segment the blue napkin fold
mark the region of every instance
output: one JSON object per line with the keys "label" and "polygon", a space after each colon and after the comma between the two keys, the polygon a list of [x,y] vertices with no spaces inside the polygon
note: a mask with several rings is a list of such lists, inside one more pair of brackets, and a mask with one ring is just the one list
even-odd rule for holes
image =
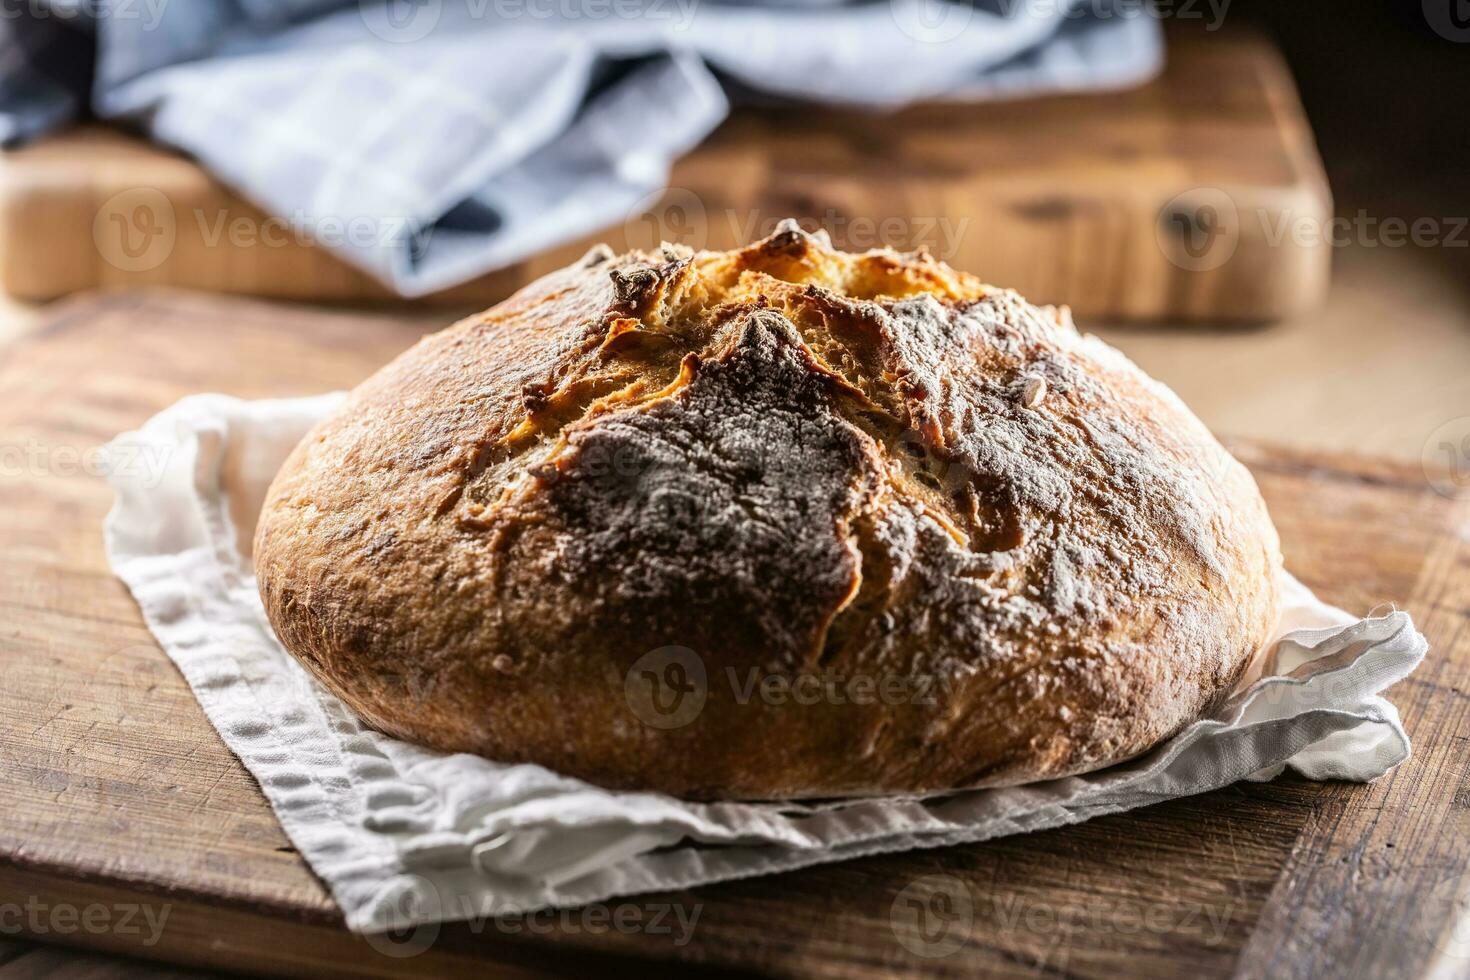
{"label": "blue napkin fold", "polygon": [[1156,20],[1133,0],[868,0],[805,0],[768,5],[730,0],[35,0],[24,0],[0,20],[0,144],[23,144],[87,112],[140,127],[155,139],[188,152],[220,179],[406,297],[442,289],[628,219],[632,210],[665,184],[671,162],[706,136],[729,112],[730,92],[879,109],[934,99],[969,100],[1131,85],[1150,77],[1162,63],[1161,35]]}

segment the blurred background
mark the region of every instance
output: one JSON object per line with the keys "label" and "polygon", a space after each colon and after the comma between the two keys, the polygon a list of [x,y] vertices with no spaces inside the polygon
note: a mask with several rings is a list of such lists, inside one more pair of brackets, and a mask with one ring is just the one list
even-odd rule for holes
{"label": "blurred background", "polygon": [[[740,246],[791,217],[848,248],[917,248],[1037,302],[1071,304],[1080,324],[1128,353],[1252,460],[1250,442],[1286,445],[1270,478],[1311,498],[1295,506],[1293,569],[1346,569],[1335,587],[1364,609],[1405,591],[1421,572],[1404,554],[1439,555],[1416,471],[1442,496],[1470,498],[1470,13],[1466,0],[1346,3],[1250,0],[105,0],[0,0],[0,359],[11,358],[12,433],[0,439],[10,492],[13,633],[50,654],[63,607],[110,638],[135,610],[103,566],[95,519],[112,495],[98,480],[71,480],[99,442],[200,386],[200,362],[245,393],[304,394],[352,383],[421,334],[495,302],[603,240],[618,248],[654,248],[664,238],[707,249]],[[0,935],[0,977],[187,975]],[[144,657],[116,657],[94,713],[155,712],[152,682],[168,670],[148,639]],[[43,809],[69,827],[64,792],[130,813],[125,781],[73,779],[49,756],[35,768]],[[19,691],[55,721],[76,696],[61,667]],[[230,829],[249,844],[277,839],[263,804]],[[220,843],[218,865],[192,871],[222,882],[256,867]],[[1316,453],[1391,457],[1410,466],[1315,466]],[[248,934],[203,937],[213,960],[242,953]],[[1436,637],[1460,629],[1447,603],[1426,612]],[[108,744],[93,762],[109,774],[124,752]],[[242,797],[229,797],[187,820],[212,821]],[[56,644],[91,656],[80,627]],[[1033,863],[1014,862],[1030,894]],[[94,719],[64,749],[93,738]]]}
{"label": "blurred background", "polygon": [[[616,247],[655,247],[661,238],[722,249],[759,237],[788,215],[849,248],[920,248],[1041,303],[1070,303],[1080,320],[1169,384],[1219,433],[1312,449],[1416,457],[1440,454],[1445,427],[1470,435],[1470,297],[1467,293],[1470,137],[1460,96],[1470,75],[1470,23],[1457,0],[1342,5],[1231,0],[868,0],[190,0],[16,0],[0,19],[0,283],[5,293],[0,334],[13,340],[54,315],[53,304],[98,290],[185,289],[439,324],[495,301],[602,240]],[[1455,452],[1437,462],[1470,468]]]}

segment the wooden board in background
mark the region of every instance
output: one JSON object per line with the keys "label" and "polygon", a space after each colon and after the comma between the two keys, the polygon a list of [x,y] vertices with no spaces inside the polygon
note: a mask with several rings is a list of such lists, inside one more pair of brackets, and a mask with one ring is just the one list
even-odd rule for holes
{"label": "wooden board in background", "polygon": [[[689,970],[851,978],[905,975],[1275,977],[1459,975],[1469,967],[1470,781],[1465,752],[1470,731],[1470,506],[1435,495],[1418,467],[1237,445],[1266,493],[1292,569],[1323,597],[1360,613],[1389,600],[1410,611],[1432,645],[1428,661],[1392,694],[1416,746],[1413,760],[1374,785],[1316,784],[1293,778],[1238,786],[1076,826],[949,849],[881,856],[764,878],[626,900],[626,904],[677,903],[700,914],[688,944],[666,934],[585,931],[540,919],[537,928],[447,926],[425,954],[394,960],[345,930],[324,889],[291,847],[250,776],[220,741],[104,560],[99,526],[111,493],[86,467],[86,452],[186,394],[212,389],[247,397],[301,395],[353,384],[417,338],[426,326],[401,320],[305,312],[254,302],[164,293],[75,301],[37,334],[0,353],[0,448],[0,829],[0,915],[8,902],[167,906],[170,915],[155,946],[138,933],[27,931],[32,937],[196,965],[311,975],[536,973],[645,975],[661,963]],[[971,901],[974,921],[947,956],[918,956],[900,942],[892,911],[903,890],[933,874],[948,875]]]}
{"label": "wooden board in background", "polygon": [[[1331,196],[1289,73],[1271,44],[1250,34],[1174,31],[1164,77],[1134,91],[973,105],[928,105],[884,116],[811,108],[738,112],[701,146],[675,165],[668,193],[605,230],[434,298],[442,302],[483,306],[582,254],[595,241],[654,248],[661,237],[715,249],[742,245],[790,215],[829,230],[838,244],[853,248],[924,246],[953,265],[1044,303],[1068,303],[1082,316],[1158,320],[1262,320],[1311,309],[1326,292],[1331,249],[1310,234],[1332,216]],[[305,244],[187,160],[112,130],[80,128],[0,157],[0,287],[22,299],[47,299],[85,288],[169,285],[286,298],[357,301],[386,299],[388,291],[320,248]]]}

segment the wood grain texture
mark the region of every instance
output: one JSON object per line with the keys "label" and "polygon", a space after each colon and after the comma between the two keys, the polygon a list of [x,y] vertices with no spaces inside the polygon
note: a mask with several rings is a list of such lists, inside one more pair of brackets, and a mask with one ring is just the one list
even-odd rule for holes
{"label": "wood grain texture", "polygon": [[[1079,314],[1133,319],[1266,320],[1313,308],[1326,291],[1331,248],[1289,233],[1299,222],[1318,231],[1333,212],[1327,184],[1289,74],[1269,43],[1250,35],[1175,31],[1165,76],[1135,91],[975,105],[925,105],[887,116],[813,108],[740,112],[674,167],[667,194],[629,212],[625,221],[435,298],[487,305],[541,274],[571,262],[595,241],[652,249],[664,238],[724,250],[764,236],[785,216],[829,229],[838,244],[851,249],[924,246],[943,260],[1043,303],[1069,303]],[[121,134],[95,127],[76,130],[0,158],[0,286],[23,299],[45,299],[92,287],[178,286],[286,298],[374,300],[388,296],[384,288],[267,216],[186,160]],[[317,227],[322,235],[343,235],[340,221]]]}
{"label": "wood grain texture", "polygon": [[190,969],[175,969],[161,966],[157,963],[80,951],[40,944],[0,942],[0,980],[116,980],[204,980],[208,977],[221,975]]}
{"label": "wood grain texture", "polygon": [[[422,955],[397,959],[345,931],[328,896],[283,835],[253,780],[223,746],[104,562],[99,525],[111,497],[101,478],[87,472],[87,451],[188,393],[212,389],[247,397],[300,395],[353,384],[423,333],[425,322],[306,313],[261,303],[169,294],[139,294],[75,301],[38,333],[0,354],[0,558],[0,930],[15,904],[168,908],[157,942],[116,929],[60,931],[48,918],[19,929],[26,936],[192,965],[313,975],[466,975],[494,966],[514,974],[641,973],[660,963],[691,971],[827,977],[946,976],[1429,976],[1470,970],[1466,925],[1470,715],[1464,693],[1470,680],[1470,511],[1433,493],[1416,466],[1235,445],[1258,477],[1282,533],[1289,567],[1326,598],[1357,612],[1391,601],[1412,612],[1433,646],[1425,667],[1393,692],[1415,744],[1415,759],[1373,786],[1316,784],[1293,778],[1245,785],[1058,830],[943,850],[884,856],[766,878],[607,903],[604,919],[578,913],[446,926]],[[611,928],[613,915],[649,923],[655,905],[698,916],[691,931]],[[911,899],[935,914],[920,922]]]}

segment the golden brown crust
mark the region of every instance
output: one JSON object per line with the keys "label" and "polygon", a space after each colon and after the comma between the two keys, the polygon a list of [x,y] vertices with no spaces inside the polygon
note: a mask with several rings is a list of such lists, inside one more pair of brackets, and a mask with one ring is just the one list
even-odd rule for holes
{"label": "golden brown crust", "polygon": [[372,725],[426,745],[543,765],[611,787],[660,790],[692,798],[775,798],[930,792],[1067,775],[1132,757],[1208,711],[1231,689],[1276,622],[1277,539],[1252,479],[1173,396],[1099,341],[1077,335],[1063,311],[1039,309],[921,255],[846,254],[788,224],[767,240],[732,253],[593,254],[482,314],[426,339],[357,389],[343,410],[315,428],[281,469],[262,512],[255,553],[263,604],[284,645]]}

